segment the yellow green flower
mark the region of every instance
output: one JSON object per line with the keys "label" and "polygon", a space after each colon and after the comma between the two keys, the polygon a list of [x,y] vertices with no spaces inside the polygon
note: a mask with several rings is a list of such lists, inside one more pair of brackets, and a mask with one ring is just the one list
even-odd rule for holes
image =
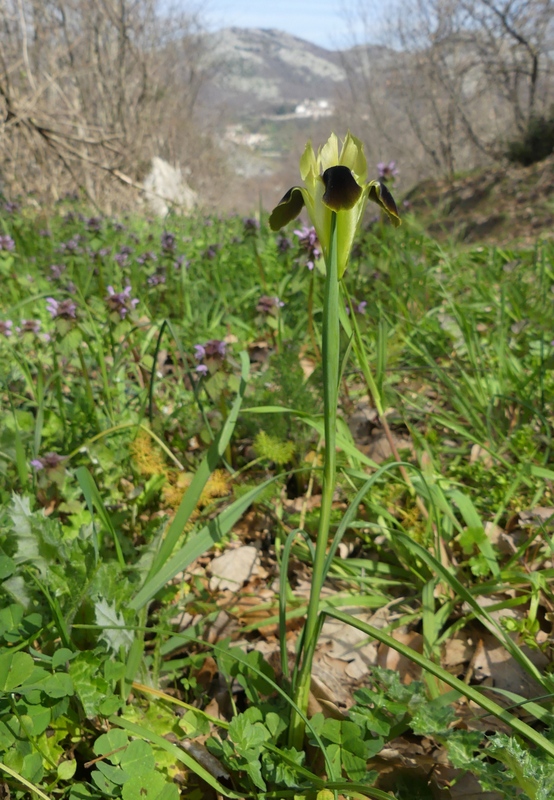
{"label": "yellow green flower", "polygon": [[400,224],[397,207],[392,196],[384,183],[374,180],[367,182],[367,164],[361,141],[348,132],[339,154],[339,141],[334,132],[316,155],[310,141],[307,145],[300,161],[300,171],[304,186],[291,188],[271,213],[269,221],[271,229],[276,231],[297,217],[305,206],[317,233],[326,261],[329,253],[332,213],[336,211],[337,219],[336,223],[339,279],[344,274],[356,232],[360,226],[368,199],[375,202],[387,213],[395,226]]}

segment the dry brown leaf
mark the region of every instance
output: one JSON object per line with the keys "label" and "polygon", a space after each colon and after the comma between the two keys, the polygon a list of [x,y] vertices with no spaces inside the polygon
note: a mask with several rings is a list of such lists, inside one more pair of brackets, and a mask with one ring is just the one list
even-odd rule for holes
{"label": "dry brown leaf", "polygon": [[466,631],[460,631],[452,638],[447,641],[443,649],[442,660],[442,664],[445,669],[450,670],[457,666],[469,663],[472,657],[474,650],[474,643]]}

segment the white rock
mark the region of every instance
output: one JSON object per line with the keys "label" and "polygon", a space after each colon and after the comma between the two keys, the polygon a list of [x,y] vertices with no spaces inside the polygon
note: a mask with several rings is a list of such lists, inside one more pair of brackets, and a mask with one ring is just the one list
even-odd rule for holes
{"label": "white rock", "polygon": [[174,167],[164,160],[156,156],[152,160],[152,170],[143,182],[145,200],[153,213],[164,218],[172,208],[179,213],[189,213],[197,204],[197,193],[188,186],[179,167]]}
{"label": "white rock", "polygon": [[238,591],[247,580],[254,574],[259,563],[259,557],[257,548],[253,546],[243,546],[236,549],[230,549],[212,561],[209,567],[211,577],[209,586],[211,591],[223,590]]}

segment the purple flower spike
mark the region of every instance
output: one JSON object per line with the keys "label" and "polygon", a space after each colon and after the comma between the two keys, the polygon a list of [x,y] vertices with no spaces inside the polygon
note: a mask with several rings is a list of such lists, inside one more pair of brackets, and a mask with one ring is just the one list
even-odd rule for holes
{"label": "purple flower spike", "polygon": [[356,313],[361,314],[365,314],[367,305],[367,301],[361,301],[361,302],[356,305],[355,308]]}
{"label": "purple flower spike", "polygon": [[208,373],[208,369],[207,365],[203,364],[200,364],[196,366],[195,371],[199,374],[203,376],[204,376]]}
{"label": "purple flower spike", "polygon": [[0,235],[0,250],[13,251],[15,248],[15,242],[10,236],[6,235]]}
{"label": "purple flower spike", "polygon": [[285,304],[276,296],[267,296],[263,295],[265,296],[261,296],[256,307],[256,310],[262,313],[269,314],[274,313],[280,308],[284,307]]}
{"label": "purple flower spike", "polygon": [[13,322],[10,320],[0,321],[0,334],[7,338],[12,335]]}
{"label": "purple flower spike", "polygon": [[119,314],[120,319],[125,319],[128,313],[133,310],[139,302],[138,298],[131,299],[131,286],[127,285],[122,291],[116,293],[112,286],[107,287],[108,295],[104,298],[110,312]]}
{"label": "purple flower spike", "polygon": [[307,259],[306,264],[309,270],[314,270],[315,261],[320,258],[321,254],[320,246],[314,226],[309,228],[305,226],[301,229],[294,230],[294,234],[299,238],[299,245],[301,249],[305,251]]}
{"label": "purple flower spike", "polygon": [[212,339],[205,343],[204,347],[205,349],[205,356],[208,358],[221,359],[225,358],[226,352],[226,344],[223,340]]}
{"label": "purple flower spike", "polygon": [[36,459],[31,460],[30,464],[37,472],[43,470],[49,471],[59,466],[65,459],[65,457],[55,453],[50,452]]}
{"label": "purple flower spike", "polygon": [[86,225],[89,231],[96,232],[101,231],[102,221],[101,217],[96,217],[92,216],[86,220]]}
{"label": "purple flower spike", "polygon": [[206,352],[205,347],[201,344],[196,344],[195,346],[194,344],[195,355],[195,359],[199,361],[201,361],[205,358],[206,354]]}
{"label": "purple flower spike", "polygon": [[385,182],[389,180],[393,179],[398,176],[399,172],[395,161],[390,161],[388,164],[384,162],[380,162],[377,166],[378,171],[380,180]]}
{"label": "purple flower spike", "polygon": [[285,253],[292,248],[292,241],[287,237],[283,235],[280,235],[277,240],[277,250],[281,253]]}
{"label": "purple flower spike", "polygon": [[47,298],[47,309],[53,319],[59,318],[60,319],[71,320],[76,319],[77,309],[77,305],[73,300],[69,299],[58,301],[51,297]]}
{"label": "purple flower spike", "polygon": [[30,320],[24,319],[21,321],[21,325],[16,328],[16,332],[19,334],[31,333],[36,335],[40,332],[41,328],[41,322],[38,320]]}
{"label": "purple flower spike", "polygon": [[257,219],[252,217],[248,217],[243,219],[243,225],[245,234],[250,234],[254,233],[258,231],[260,227],[260,223]]}
{"label": "purple flower spike", "polygon": [[175,249],[176,245],[176,238],[174,234],[169,232],[164,232],[161,237],[161,244],[162,250],[166,253],[173,253]]}
{"label": "purple flower spike", "polygon": [[59,279],[66,268],[66,266],[62,264],[54,264],[50,266],[51,279],[55,280]]}

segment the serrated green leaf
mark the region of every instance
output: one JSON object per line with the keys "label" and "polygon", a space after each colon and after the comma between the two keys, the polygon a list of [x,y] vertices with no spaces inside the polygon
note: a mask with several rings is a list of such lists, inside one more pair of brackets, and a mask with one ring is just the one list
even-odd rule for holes
{"label": "serrated green leaf", "polygon": [[69,671],[76,692],[83,706],[86,716],[90,718],[99,715],[101,705],[112,693],[109,685],[102,674],[102,662],[93,652],[81,652],[70,662]]}
{"label": "serrated green leaf", "polygon": [[179,721],[179,726],[184,732],[187,737],[196,737],[200,735],[208,734],[210,730],[210,724],[204,715],[190,708]]}
{"label": "serrated green leaf", "polygon": [[252,723],[243,714],[235,716],[231,722],[228,731],[229,738],[235,743],[239,752],[253,748],[254,749],[259,748],[262,743],[270,738],[269,730],[260,722]]}
{"label": "serrated green leaf", "polygon": [[101,629],[101,638],[103,638],[112,652],[118,653],[121,647],[127,652],[133,643],[134,637],[134,633],[128,630],[122,614],[116,611],[115,603],[110,603],[102,597],[100,600],[95,603],[95,615],[96,623]]}
{"label": "serrated green leaf", "polygon": [[255,786],[263,791],[265,791],[267,787],[261,772],[261,764],[255,753],[249,754],[244,752],[244,759],[241,765],[245,770],[253,782]]}

